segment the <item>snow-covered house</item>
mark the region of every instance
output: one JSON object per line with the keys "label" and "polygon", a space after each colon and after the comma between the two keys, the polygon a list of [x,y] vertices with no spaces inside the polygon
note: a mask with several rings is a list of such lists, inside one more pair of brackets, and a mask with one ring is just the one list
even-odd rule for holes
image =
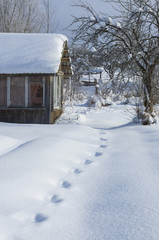
{"label": "snow-covered house", "polygon": [[67,44],[67,39],[65,36],[58,34],[32,34],[10,33],[0,33],[0,121],[18,123],[53,123],[57,117],[62,113],[62,105],[63,79],[69,79],[72,73]]}

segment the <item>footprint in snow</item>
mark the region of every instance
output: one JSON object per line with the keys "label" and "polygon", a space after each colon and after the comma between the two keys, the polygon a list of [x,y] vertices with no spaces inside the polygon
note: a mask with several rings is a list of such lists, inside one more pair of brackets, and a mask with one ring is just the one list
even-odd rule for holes
{"label": "footprint in snow", "polygon": [[106,133],[103,131],[100,132],[101,135],[105,135]]}
{"label": "footprint in snow", "polygon": [[58,197],[60,196],[56,195],[53,195],[52,199],[51,197],[51,202],[57,204],[63,201],[64,200]]}
{"label": "footprint in snow", "polygon": [[65,181],[62,183],[62,187],[65,188],[69,189],[71,187],[71,183],[67,181]]}
{"label": "footprint in snow", "polygon": [[107,139],[103,138],[99,139],[102,141],[107,141]]}
{"label": "footprint in snow", "polygon": [[100,148],[106,148],[108,146],[104,145],[100,145]]}
{"label": "footprint in snow", "polygon": [[46,221],[48,218],[48,217],[40,213],[38,215],[37,213],[34,219],[35,222],[38,223]]}
{"label": "footprint in snow", "polygon": [[81,170],[77,168],[77,169],[74,170],[74,173],[79,174],[83,172]]}
{"label": "footprint in snow", "polygon": [[95,155],[95,157],[98,157],[102,155],[102,153],[100,152],[96,152]]}
{"label": "footprint in snow", "polygon": [[86,160],[84,164],[87,165],[91,164],[92,162],[92,160]]}

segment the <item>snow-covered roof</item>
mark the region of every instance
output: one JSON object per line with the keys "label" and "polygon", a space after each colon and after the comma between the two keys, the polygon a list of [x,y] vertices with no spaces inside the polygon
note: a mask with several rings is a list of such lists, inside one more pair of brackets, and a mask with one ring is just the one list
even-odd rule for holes
{"label": "snow-covered roof", "polygon": [[57,73],[59,68],[60,62],[62,56],[63,44],[67,39],[64,35],[58,34],[40,34],[7,33],[0,33],[0,74],[5,74],[36,73],[42,74],[47,73]]}

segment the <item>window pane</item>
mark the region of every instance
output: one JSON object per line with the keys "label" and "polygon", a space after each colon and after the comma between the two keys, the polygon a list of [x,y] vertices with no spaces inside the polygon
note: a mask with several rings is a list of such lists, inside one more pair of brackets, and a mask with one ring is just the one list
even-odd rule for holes
{"label": "window pane", "polygon": [[54,85],[53,83],[54,87],[54,92],[53,101],[53,105],[54,109],[61,108],[61,78],[59,77],[55,77],[54,80]]}
{"label": "window pane", "polygon": [[62,82],[61,77],[59,77],[59,107],[61,108],[62,107],[61,103],[62,104],[61,102],[62,94],[61,92],[62,84],[61,80]]}
{"label": "window pane", "polygon": [[15,107],[25,107],[25,78],[23,77],[11,77],[10,84],[10,106]]}
{"label": "window pane", "polygon": [[53,83],[54,88],[54,92],[53,90],[54,93],[53,100],[54,105],[53,103],[54,109],[58,108],[58,77],[55,77],[54,80],[54,85]]}
{"label": "window pane", "polygon": [[0,106],[3,107],[1,106],[6,107],[7,105],[7,77],[0,77]]}
{"label": "window pane", "polygon": [[43,83],[39,82],[35,83],[37,82],[29,82],[29,106],[32,107],[43,107]]}

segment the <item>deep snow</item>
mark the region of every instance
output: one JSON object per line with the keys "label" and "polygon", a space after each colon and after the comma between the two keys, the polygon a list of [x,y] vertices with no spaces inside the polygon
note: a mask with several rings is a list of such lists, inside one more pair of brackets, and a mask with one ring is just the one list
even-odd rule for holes
{"label": "deep snow", "polygon": [[24,33],[0,33],[0,53],[1,51],[0,60],[0,73],[5,74],[36,73],[42,73],[40,74],[49,73],[58,73],[59,67],[61,60],[63,48],[63,44],[67,39],[64,35],[58,34],[48,34],[34,33],[30,34]]}
{"label": "deep snow", "polygon": [[158,125],[146,126],[136,125],[130,122],[125,113],[123,104],[115,105],[99,110],[90,110],[85,106],[67,107],[66,111],[55,125],[27,125],[0,123],[0,194],[0,240],[107,240],[159,240],[159,183],[159,129]]}

